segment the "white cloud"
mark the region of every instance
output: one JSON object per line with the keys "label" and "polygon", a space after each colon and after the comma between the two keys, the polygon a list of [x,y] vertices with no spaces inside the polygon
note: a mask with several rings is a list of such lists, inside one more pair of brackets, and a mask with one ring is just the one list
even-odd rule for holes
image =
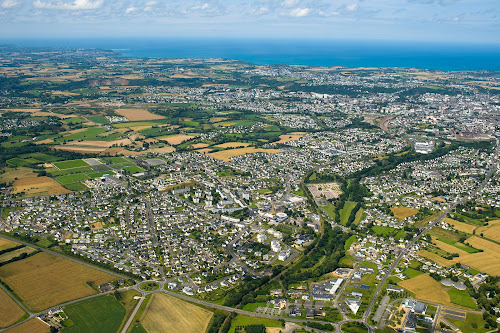
{"label": "white cloud", "polygon": [[145,5],[144,11],[152,11],[153,9],[153,5],[154,7],[157,3],[157,1],[153,1],[155,0],[151,1],[148,1]]}
{"label": "white cloud", "polygon": [[269,8],[267,7],[264,6],[260,7],[256,9],[251,12],[254,15],[260,15],[267,14],[269,12]]}
{"label": "white cloud", "polygon": [[35,0],[33,4],[34,8],[47,9],[72,10],[91,10],[101,8],[105,0],[75,0],[72,2],[63,2],[59,0],[54,0],[46,2],[39,0]]}
{"label": "white cloud", "polygon": [[307,16],[310,12],[310,8],[296,8],[290,11],[290,16],[297,17],[302,17]]}
{"label": "white cloud", "polygon": [[349,12],[355,11],[359,8],[359,4],[355,3],[353,4],[348,5],[345,7],[346,11],[351,11]]}
{"label": "white cloud", "polygon": [[282,2],[282,6],[285,7],[291,7],[295,6],[298,2],[298,0],[285,0]]}
{"label": "white cloud", "polygon": [[1,3],[0,7],[10,9],[10,8],[14,8],[20,6],[20,2],[16,0],[5,0]]}
{"label": "white cloud", "polygon": [[133,12],[137,10],[135,7],[128,7],[125,11],[126,14],[128,14]]}

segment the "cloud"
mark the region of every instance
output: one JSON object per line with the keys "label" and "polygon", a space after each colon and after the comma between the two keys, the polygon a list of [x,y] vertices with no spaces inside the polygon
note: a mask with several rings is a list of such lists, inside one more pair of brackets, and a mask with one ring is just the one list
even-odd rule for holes
{"label": "cloud", "polygon": [[155,0],[146,2],[145,6],[144,11],[152,11],[153,9],[153,5],[154,7],[157,3],[157,1],[153,1]]}
{"label": "cloud", "polygon": [[137,8],[133,7],[128,7],[127,9],[126,7],[125,13],[128,14],[133,12],[137,10]]}
{"label": "cloud", "polygon": [[295,6],[298,2],[298,0],[285,0],[282,2],[282,6],[284,7],[288,7],[287,8]]}
{"label": "cloud", "polygon": [[252,15],[263,15],[269,13],[269,8],[265,6],[261,6],[261,7],[251,10],[250,13]]}
{"label": "cloud", "polygon": [[20,2],[16,0],[5,0],[1,3],[0,7],[8,9],[13,8],[20,6]]}
{"label": "cloud", "polygon": [[65,2],[58,0],[53,0],[46,2],[39,0],[35,0],[33,4],[34,8],[47,9],[70,10],[91,10],[101,8],[105,0],[76,0],[72,2]]}
{"label": "cloud", "polygon": [[355,3],[353,4],[347,5],[345,8],[346,11],[351,12],[355,11],[359,8],[359,4]]}
{"label": "cloud", "polygon": [[310,8],[296,8],[292,10],[291,10],[289,14],[290,16],[297,17],[303,17],[307,16],[310,12]]}

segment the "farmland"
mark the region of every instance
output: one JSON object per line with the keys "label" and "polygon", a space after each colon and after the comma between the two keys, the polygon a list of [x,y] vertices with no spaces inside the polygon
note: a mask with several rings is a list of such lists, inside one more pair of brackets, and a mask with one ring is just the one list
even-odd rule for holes
{"label": "farmland", "polygon": [[166,118],[164,117],[159,115],[153,114],[147,110],[143,109],[116,109],[115,112],[120,115],[125,117],[126,118],[130,121],[152,120],[162,119]]}
{"label": "farmland", "polygon": [[23,260],[14,262],[0,267],[0,277],[21,299],[28,308],[37,311],[71,300],[94,294],[97,292],[86,283],[91,283],[96,286],[115,279],[114,276],[74,262],[43,252]]}
{"label": "farmland", "polygon": [[140,320],[141,324],[148,333],[172,332],[173,333],[196,333],[205,331],[213,314],[209,311],[176,298],[162,293],[153,294]]}
{"label": "farmland", "polygon": [[400,219],[404,219],[404,218],[412,216],[418,213],[418,210],[411,208],[401,206],[397,206],[395,207],[391,207],[391,211],[393,212],[395,218]]}
{"label": "farmland", "polygon": [[13,324],[22,317],[25,313],[1,288],[0,291],[0,328],[7,327]]}
{"label": "farmland", "polygon": [[466,242],[475,248],[483,250],[483,252],[467,254],[454,259],[453,261],[463,263],[470,266],[475,268],[490,275],[500,275],[500,245],[494,243],[479,237],[475,236],[469,238]]}
{"label": "farmland", "polygon": [[282,325],[281,322],[277,320],[260,318],[245,316],[241,315],[237,315],[236,318],[232,321],[230,330],[229,331],[230,333],[234,333],[237,326],[259,325],[261,324],[267,327],[280,327],[281,329]]}
{"label": "farmland", "polygon": [[470,234],[472,234],[474,231],[478,226],[477,225],[473,225],[466,223],[457,221],[453,219],[449,218],[444,218],[443,221],[453,226],[453,228],[459,231],[464,232]]}
{"label": "farmland", "polygon": [[196,136],[191,135],[181,134],[175,134],[177,135],[173,135],[158,137],[159,140],[166,141],[168,144],[173,145],[177,145],[182,143],[182,142],[190,140],[194,138]]}
{"label": "farmland", "polygon": [[71,160],[69,161],[55,162],[53,163],[55,167],[56,167],[60,170],[66,169],[79,167],[88,166],[88,163],[82,160]]}
{"label": "farmland", "polygon": [[14,247],[19,245],[19,243],[14,242],[7,239],[1,238],[0,239],[0,251]]}
{"label": "farmland", "polygon": [[495,241],[500,242],[500,220],[496,220],[494,221],[490,221],[487,226],[480,227],[476,230],[476,234],[483,234],[483,236],[490,239]]}
{"label": "farmland", "polygon": [[247,148],[241,148],[226,150],[211,153],[207,154],[214,158],[228,162],[232,157],[238,156],[246,154],[262,152],[265,153],[278,153],[281,151],[277,149],[268,149],[249,147],[245,147]]}
{"label": "farmland", "polygon": [[22,324],[6,331],[8,333],[49,333],[50,331],[50,327],[37,318],[34,318]]}
{"label": "farmland", "polygon": [[451,305],[450,297],[446,291],[442,287],[440,283],[435,280],[427,274],[422,274],[417,276],[410,279],[398,282],[399,286],[406,289],[415,294],[415,298],[421,299],[427,301],[440,303],[444,304]]}
{"label": "farmland", "polygon": [[13,193],[25,193],[26,196],[45,195],[52,195],[70,193],[71,191],[63,187],[57,182],[53,179],[48,177],[36,177],[32,178],[26,178],[20,179],[15,181],[13,185]]}
{"label": "farmland", "polygon": [[73,304],[63,309],[74,324],[63,331],[73,333],[95,332],[96,333],[103,332],[101,333],[116,332],[125,316],[126,312],[122,305],[117,301],[113,295],[106,295]]}

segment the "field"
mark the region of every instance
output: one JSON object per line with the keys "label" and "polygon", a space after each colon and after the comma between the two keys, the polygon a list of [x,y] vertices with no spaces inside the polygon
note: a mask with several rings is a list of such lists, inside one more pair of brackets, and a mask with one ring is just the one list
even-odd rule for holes
{"label": "field", "polygon": [[442,266],[443,267],[448,267],[455,263],[451,260],[446,259],[434,253],[430,252],[426,250],[422,250],[418,252],[418,254],[425,258],[426,258]]}
{"label": "field", "polygon": [[483,252],[473,253],[464,255],[454,259],[453,261],[463,263],[470,266],[475,268],[490,275],[494,275],[495,276],[500,275],[500,245],[478,237],[474,236],[466,240],[466,242],[475,248],[484,250]]}
{"label": "field", "polygon": [[33,318],[27,322],[13,328],[6,331],[8,333],[49,333],[50,331],[50,327],[37,318]]}
{"label": "field", "polygon": [[242,147],[246,147],[250,145],[250,143],[236,142],[225,142],[227,143],[220,144],[215,146],[215,147],[224,148],[233,148]]}
{"label": "field", "polygon": [[20,167],[19,167],[15,169],[13,168],[3,168],[2,170],[6,172],[0,174],[0,182],[4,183],[9,184],[17,180],[17,179],[28,178],[32,178],[37,176],[37,173],[36,173],[31,169]]}
{"label": "field", "polygon": [[448,289],[448,293],[450,297],[452,303],[466,307],[474,309],[477,309],[477,307],[473,300],[467,291],[462,291],[455,288]]}
{"label": "field", "polygon": [[8,264],[4,266],[0,267],[0,277],[6,284],[10,286],[28,308],[36,311],[40,311],[52,306],[68,301],[97,293],[93,288],[86,284],[86,282],[91,282],[96,286],[116,279],[116,277],[110,274],[102,272],[66,259],[43,252],[26,259]]}
{"label": "field", "polygon": [[275,142],[272,143],[274,144],[279,144],[297,140],[304,136],[307,133],[299,132],[294,132],[296,133],[291,133],[283,135],[280,135],[280,140]]}
{"label": "field", "polygon": [[13,187],[13,193],[19,193],[24,192],[27,196],[34,195],[52,195],[70,193],[71,191],[64,188],[58,182],[51,178],[47,177],[34,177],[32,178],[26,178],[20,179],[14,182]]}
{"label": "field", "polygon": [[324,183],[320,184],[311,184],[307,185],[308,188],[311,193],[315,198],[319,198],[323,196],[326,200],[339,198],[338,197],[342,194],[342,190],[340,188],[340,184],[338,183]]}
{"label": "field", "polygon": [[224,161],[228,161],[233,157],[251,153],[256,153],[260,152],[269,153],[277,153],[281,152],[280,150],[276,149],[268,149],[249,147],[245,147],[247,148],[242,148],[225,150],[207,154],[216,159],[218,159]]}
{"label": "field", "polygon": [[176,333],[195,333],[204,332],[207,328],[212,317],[212,313],[209,311],[181,300],[175,297],[160,293],[155,293],[152,296],[140,320],[142,325],[148,333],[159,333],[163,332]]}
{"label": "field", "polygon": [[484,326],[485,322],[482,318],[481,314],[467,313],[465,321],[454,319],[447,319],[456,326],[463,332],[469,332],[482,333],[487,332],[493,330],[490,328],[486,329]]}
{"label": "field", "polygon": [[435,280],[427,274],[422,274],[408,280],[404,280],[397,283],[399,286],[406,289],[415,294],[415,298],[420,299],[427,301],[439,303],[447,305],[452,305],[450,297],[446,291],[442,287],[440,283]]}
{"label": "field", "polygon": [[25,313],[1,288],[0,291],[0,328],[6,327],[11,325],[18,321]]}
{"label": "field", "polygon": [[443,221],[453,226],[453,228],[459,231],[464,232],[470,234],[474,233],[473,232],[477,227],[477,225],[473,225],[457,221],[453,219],[449,218],[444,218]]}
{"label": "field", "polygon": [[66,169],[79,167],[88,166],[88,163],[80,159],[78,160],[74,160],[58,162],[57,162],[52,163],[60,170]]}
{"label": "field", "polygon": [[129,120],[132,121],[149,120],[164,119],[165,117],[158,115],[153,114],[148,111],[144,109],[116,109],[115,112],[120,115],[123,116]]}
{"label": "field", "polygon": [[400,219],[404,219],[404,218],[412,216],[418,213],[418,210],[411,208],[400,206],[396,206],[398,207],[391,207],[391,211],[393,212],[395,218]]}
{"label": "field", "polygon": [[487,226],[485,226],[481,227],[476,230],[476,234],[483,234],[484,237],[491,239],[495,241],[500,242],[500,220],[496,220],[494,221],[490,221]]}
{"label": "field", "polygon": [[176,145],[180,144],[185,141],[187,141],[195,137],[196,136],[191,135],[181,134],[175,134],[177,135],[172,135],[160,137],[156,138],[163,141],[165,141],[171,145]]}
{"label": "field", "polygon": [[117,301],[113,295],[105,295],[103,296],[84,301],[65,307],[64,310],[74,325],[64,329],[64,332],[75,333],[95,332],[96,333],[100,332],[104,333],[113,332],[117,332],[125,316],[126,312],[122,305]]}
{"label": "field", "polygon": [[372,229],[373,230],[375,235],[380,235],[387,236],[392,235],[396,233],[397,229],[391,227],[379,226],[373,226]]}
{"label": "field", "polygon": [[276,320],[261,318],[252,317],[240,315],[237,315],[233,320],[231,324],[231,329],[230,327],[229,333],[234,333],[237,326],[259,325],[261,324],[267,327],[282,327],[282,325],[280,321]]}
{"label": "field", "polygon": [[7,261],[22,254],[23,253],[29,254],[34,252],[37,250],[36,249],[31,247],[25,246],[25,247],[9,252],[5,253],[0,255],[0,263],[6,262]]}
{"label": "field", "polygon": [[0,251],[10,248],[20,245],[19,243],[8,240],[0,237]]}
{"label": "field", "polygon": [[445,251],[449,253],[456,253],[460,255],[461,256],[466,255],[469,253],[452,245],[436,239],[434,237],[432,240],[436,245],[436,246]]}
{"label": "field", "polygon": [[351,211],[355,208],[356,204],[355,202],[345,202],[344,207],[339,211],[340,217],[340,224],[345,225],[346,225],[350,215]]}

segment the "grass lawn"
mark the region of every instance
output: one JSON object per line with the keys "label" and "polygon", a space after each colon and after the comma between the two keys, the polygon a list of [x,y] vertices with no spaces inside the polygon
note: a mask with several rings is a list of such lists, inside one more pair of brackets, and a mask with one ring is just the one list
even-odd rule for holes
{"label": "grass lawn", "polygon": [[447,291],[450,296],[451,302],[455,304],[460,305],[474,309],[477,309],[477,307],[473,300],[467,291],[463,291],[455,289],[454,287]]}
{"label": "grass lawn", "polygon": [[122,321],[125,316],[126,312],[122,305],[111,295],[106,295],[81,302],[68,306],[64,310],[65,312],[75,325],[66,328],[64,331],[69,333],[78,332],[101,332],[105,333],[117,331]]}
{"label": "grass lawn", "polygon": [[484,327],[485,323],[480,314],[476,314],[468,313],[465,321],[454,319],[447,319],[456,326],[463,332],[468,332],[483,333],[491,330],[491,328],[487,329]]}
{"label": "grass lawn", "polygon": [[395,234],[397,229],[391,227],[377,226],[373,226],[372,229],[374,231],[375,235],[380,235],[387,236]]}
{"label": "grass lawn", "polygon": [[339,264],[342,267],[352,267],[354,263],[354,259],[353,256],[349,255],[346,255],[340,259]]}
{"label": "grass lawn", "polygon": [[328,216],[333,219],[335,218],[335,206],[333,204],[329,203],[327,205],[321,206],[321,207]]}
{"label": "grass lawn", "polygon": [[415,269],[408,267],[402,273],[406,274],[407,278],[412,278],[417,276],[423,273]]}
{"label": "grass lawn", "polygon": [[80,181],[84,181],[89,179],[89,177],[84,174],[71,174],[73,175],[60,176],[55,179],[60,182],[63,185],[80,182]]}
{"label": "grass lawn", "polygon": [[356,235],[353,235],[349,237],[346,241],[344,245],[344,249],[345,251],[349,250],[350,247],[357,239]]}
{"label": "grass lawn", "polygon": [[120,157],[103,157],[101,159],[112,164],[129,163],[130,163],[130,161],[124,158]]}
{"label": "grass lawn", "polygon": [[239,326],[260,325],[261,324],[267,327],[282,327],[282,325],[280,321],[276,320],[261,318],[250,317],[248,316],[237,315],[234,319],[231,324],[231,329],[230,327],[229,333],[234,333],[237,326]]}
{"label": "grass lawn", "polygon": [[257,302],[255,303],[249,303],[245,305],[242,309],[246,311],[250,311],[254,312],[257,307],[264,307],[268,304],[265,302]]}
{"label": "grass lawn", "polygon": [[74,183],[70,184],[67,184],[63,186],[69,190],[78,192],[79,191],[83,191],[87,189],[88,189],[84,184],[80,183]]}
{"label": "grass lawn", "polygon": [[340,223],[345,226],[352,210],[356,205],[356,203],[354,202],[347,202],[343,205],[345,206],[339,211],[340,215]]}
{"label": "grass lawn", "polygon": [[145,170],[137,166],[133,165],[134,166],[128,166],[124,167],[124,169],[132,173],[132,174],[136,173],[140,173],[145,171]]}
{"label": "grass lawn", "polygon": [[366,218],[367,214],[364,213],[364,209],[362,208],[360,208],[356,213],[355,218],[353,223],[356,225],[357,225]]}
{"label": "grass lawn", "polygon": [[78,160],[72,160],[68,161],[56,162],[53,163],[57,168],[62,170],[65,169],[80,167],[88,166],[88,163],[80,159]]}
{"label": "grass lawn", "polygon": [[139,324],[135,324],[137,325],[134,325],[130,331],[130,333],[149,333]]}

